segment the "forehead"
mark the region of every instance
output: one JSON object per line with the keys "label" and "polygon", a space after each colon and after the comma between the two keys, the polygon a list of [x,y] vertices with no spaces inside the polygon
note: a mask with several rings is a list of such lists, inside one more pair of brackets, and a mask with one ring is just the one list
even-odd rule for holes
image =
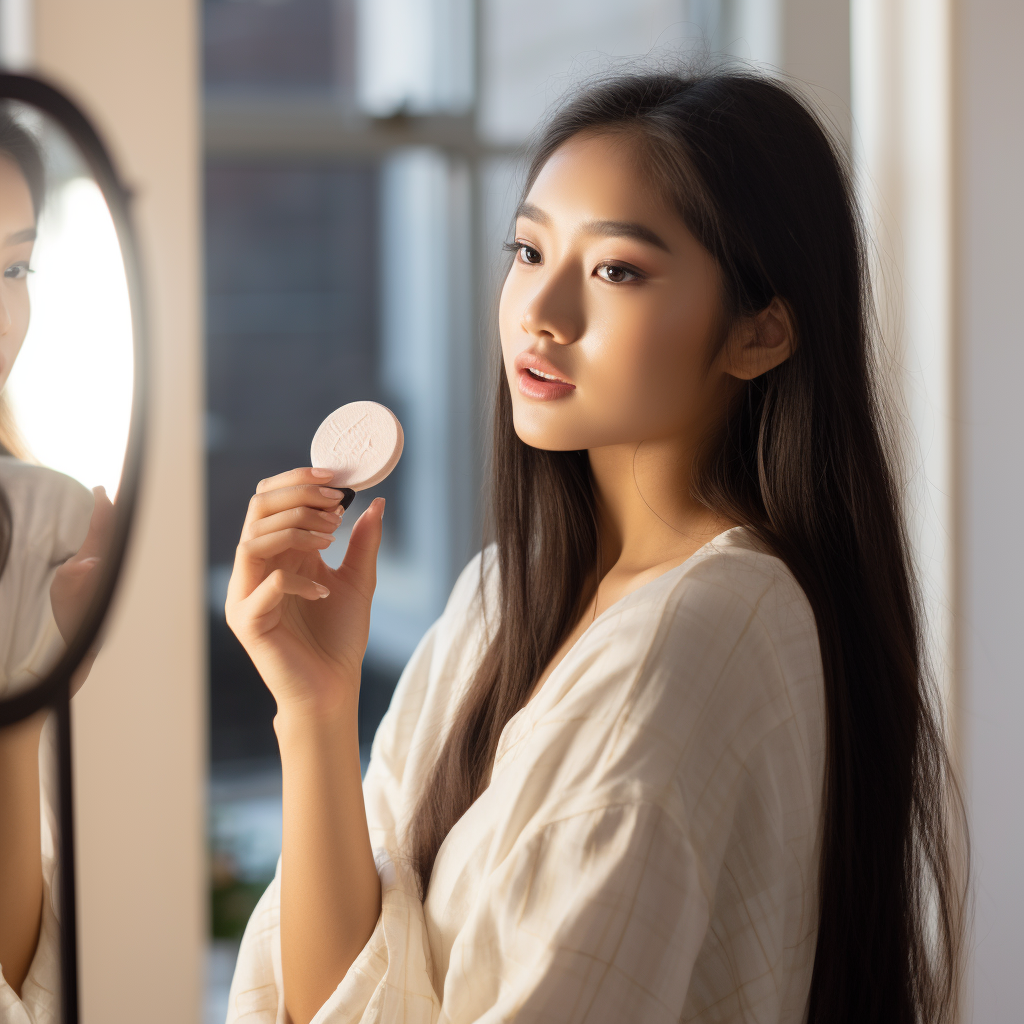
{"label": "forehead", "polygon": [[668,219],[681,229],[682,223],[676,211],[668,206],[642,169],[642,155],[635,142],[624,133],[582,134],[574,136],[560,146],[543,165],[528,195],[528,200],[555,216],[578,217],[582,219],[650,222],[664,228]]}
{"label": "forehead", "polygon": [[15,161],[6,155],[0,154],[0,221],[3,225],[3,234],[33,226],[35,220],[33,206],[30,192],[24,177]]}

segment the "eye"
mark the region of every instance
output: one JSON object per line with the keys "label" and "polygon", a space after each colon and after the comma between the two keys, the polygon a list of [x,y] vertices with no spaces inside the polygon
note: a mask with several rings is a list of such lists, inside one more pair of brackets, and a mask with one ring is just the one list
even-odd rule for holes
{"label": "eye", "polygon": [[4,270],[4,278],[10,280],[25,280],[31,271],[26,261],[20,261],[11,265]]}
{"label": "eye", "polygon": [[532,265],[539,265],[542,261],[542,255],[538,250],[528,244],[516,241],[503,243],[504,250],[515,254],[516,260],[522,262]]}
{"label": "eye", "polygon": [[596,268],[595,272],[604,280],[614,284],[623,283],[633,280],[638,280],[641,275],[637,272],[633,271],[621,266],[613,264],[604,264]]}
{"label": "eye", "polygon": [[533,265],[541,263],[542,257],[539,251],[532,247],[525,244],[519,244],[517,247],[518,257],[524,262]]}

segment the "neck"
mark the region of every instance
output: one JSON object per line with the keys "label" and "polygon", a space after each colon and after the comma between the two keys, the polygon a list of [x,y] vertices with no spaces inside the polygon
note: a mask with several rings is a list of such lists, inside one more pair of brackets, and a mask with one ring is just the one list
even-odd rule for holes
{"label": "neck", "polygon": [[691,496],[692,469],[695,447],[678,437],[590,449],[589,454],[597,501],[601,548],[602,575],[613,569],[634,573],[686,558],[718,534],[736,524],[715,515]]}

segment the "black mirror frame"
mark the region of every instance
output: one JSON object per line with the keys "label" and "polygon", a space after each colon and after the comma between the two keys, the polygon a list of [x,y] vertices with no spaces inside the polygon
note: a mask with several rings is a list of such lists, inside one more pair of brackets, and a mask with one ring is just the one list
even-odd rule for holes
{"label": "black mirror frame", "polygon": [[131,312],[134,363],[132,404],[129,434],[117,498],[112,541],[95,600],[78,634],[48,676],[31,689],[0,701],[0,728],[17,723],[45,708],[55,711],[57,730],[61,952],[62,1024],[78,1024],[77,936],[74,857],[74,824],[71,755],[70,690],[73,674],[95,643],[108,611],[121,573],[137,502],[145,437],[148,371],[145,302],[139,249],[131,218],[131,193],[118,176],[107,150],[91,122],[63,92],[35,77],[0,73],[0,102],[14,100],[34,107],[58,123],[77,147],[103,195],[115,227],[125,269]]}

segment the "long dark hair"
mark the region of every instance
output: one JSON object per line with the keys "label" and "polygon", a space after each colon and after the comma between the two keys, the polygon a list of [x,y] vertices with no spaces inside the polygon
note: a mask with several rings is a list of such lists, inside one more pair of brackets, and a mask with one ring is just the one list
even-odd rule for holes
{"label": "long dark hair", "polygon": [[[745,527],[787,564],[803,589],[815,614],[824,672],[827,748],[821,823],[820,916],[810,998],[810,1024],[906,1024],[950,1020],[956,1015],[964,918],[964,895],[955,839],[966,838],[959,795],[947,756],[939,701],[926,670],[919,601],[901,507],[898,446],[888,428],[872,361],[874,330],[863,243],[845,161],[813,114],[782,85],[753,74],[720,72],[693,77],[659,73],[621,76],[588,87],[552,118],[536,148],[526,192],[553,151],[579,132],[623,133],[634,142],[644,167],[721,269],[725,321],[758,313],[776,296],[789,307],[797,335],[796,351],[785,363],[747,383],[695,465],[694,494],[714,512]],[[595,500],[587,453],[531,449],[515,435],[508,384],[498,368],[492,462],[492,514],[500,576],[498,627],[449,732],[410,823],[410,848],[424,894],[440,843],[486,784],[501,729],[526,700],[537,678],[577,621],[583,593],[592,591],[597,543]]]}
{"label": "long dark hair", "polygon": [[[5,156],[14,161],[26,182],[31,196],[36,222],[41,210],[45,193],[45,175],[43,163],[37,142],[31,134],[17,122],[6,107],[0,104],[0,156]],[[0,455],[22,456],[20,439],[6,402],[0,392]],[[12,514],[6,494],[0,485],[0,575],[2,575],[9,555],[12,533]]]}

